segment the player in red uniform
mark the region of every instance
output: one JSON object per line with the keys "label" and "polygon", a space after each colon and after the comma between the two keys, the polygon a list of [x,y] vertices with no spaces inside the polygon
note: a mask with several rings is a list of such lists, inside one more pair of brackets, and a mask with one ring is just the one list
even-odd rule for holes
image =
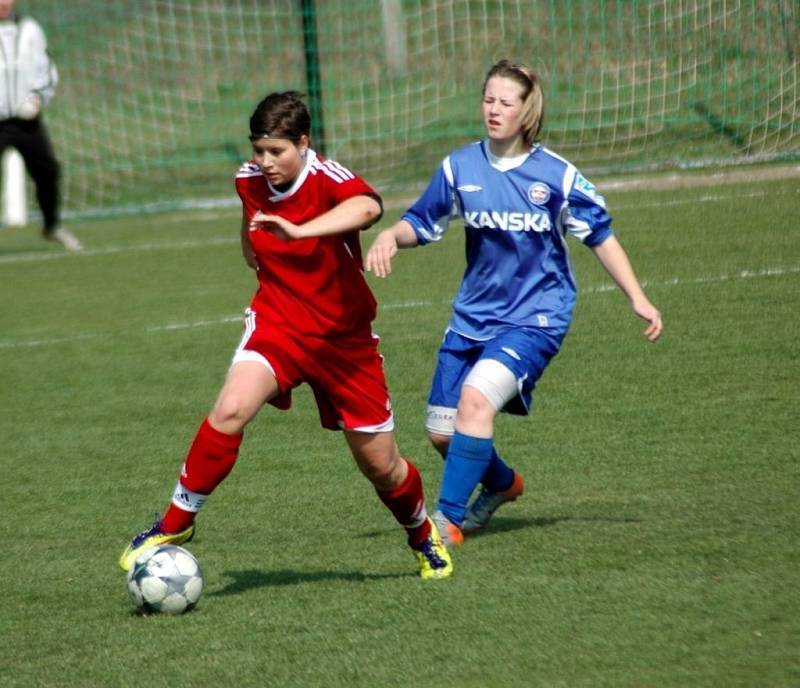
{"label": "player in red uniform", "polygon": [[245,331],[215,405],[201,425],[190,448],[168,508],[152,527],[136,536],[120,557],[120,566],[127,571],[140,553],[156,544],[180,544],[193,538],[195,516],[211,493],[234,467],[245,426],[266,402],[283,410],[291,405],[291,390],[305,382],[311,386],[319,409],[321,424],[329,430],[342,430],[355,461],[399,523],[406,529],[409,546],[416,552],[422,578],[445,578],[453,572],[450,557],[425,509],[422,482],[416,467],[400,455],[395,439],[393,417],[376,336],[370,330],[377,306],[363,274],[359,231],[372,225],[382,214],[381,198],[366,182],[335,161],[323,159],[310,148],[310,116],[298,92],[271,93],[259,103],[250,119],[253,159],[239,169],[235,184],[243,205],[241,232],[244,260],[256,271],[259,285],[245,316]]}

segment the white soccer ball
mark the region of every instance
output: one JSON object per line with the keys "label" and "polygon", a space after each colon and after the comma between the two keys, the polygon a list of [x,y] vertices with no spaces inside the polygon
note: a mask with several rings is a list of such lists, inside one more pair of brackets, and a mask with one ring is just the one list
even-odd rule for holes
{"label": "white soccer ball", "polygon": [[139,611],[146,613],[180,614],[193,608],[201,596],[203,585],[202,571],[195,557],[187,550],[176,545],[166,544],[148,549],[136,559],[127,576],[128,594]]}

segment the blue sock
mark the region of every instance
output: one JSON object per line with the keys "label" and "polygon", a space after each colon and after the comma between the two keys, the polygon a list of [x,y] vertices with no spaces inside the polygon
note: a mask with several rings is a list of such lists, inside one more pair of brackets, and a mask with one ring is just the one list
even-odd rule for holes
{"label": "blue sock", "polygon": [[493,446],[491,459],[487,468],[481,480],[481,482],[487,490],[494,493],[501,492],[509,488],[513,484],[514,478],[514,470],[509,466],[503,460],[499,455],[495,447]]}
{"label": "blue sock", "polygon": [[493,438],[480,438],[462,434],[456,431],[451,438],[444,468],[437,506],[450,521],[458,525],[462,523],[470,496],[482,477],[492,458]]}

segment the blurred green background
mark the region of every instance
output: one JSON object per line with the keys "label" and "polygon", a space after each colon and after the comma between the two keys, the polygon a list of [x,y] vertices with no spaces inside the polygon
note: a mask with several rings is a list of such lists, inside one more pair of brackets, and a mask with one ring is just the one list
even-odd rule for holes
{"label": "blurred green background", "polygon": [[18,11],[36,16],[45,29],[62,82],[46,116],[65,174],[64,205],[72,216],[220,202],[233,199],[232,175],[249,154],[247,120],[258,100],[273,89],[313,90],[312,114],[324,132],[314,143],[317,149],[356,170],[383,191],[419,189],[448,150],[483,135],[478,108],[483,75],[495,60],[505,56],[532,65],[543,77],[546,95],[544,142],[590,174],[800,158],[798,63],[800,4],[794,0],[557,0],[315,0],[70,0],[18,0]]}

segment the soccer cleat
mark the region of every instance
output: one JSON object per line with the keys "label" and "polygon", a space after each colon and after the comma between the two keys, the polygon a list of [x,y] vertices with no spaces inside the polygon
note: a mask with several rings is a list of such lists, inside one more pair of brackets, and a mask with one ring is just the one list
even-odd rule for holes
{"label": "soccer cleat", "polygon": [[418,560],[420,576],[424,579],[438,579],[450,577],[453,572],[453,565],[450,555],[445,546],[434,522],[429,518],[428,520],[431,526],[431,532],[425,541],[419,547],[412,547]]}
{"label": "soccer cleat", "polygon": [[524,483],[520,474],[514,470],[514,478],[510,487],[503,491],[495,493],[489,491],[484,487],[468,509],[461,527],[464,534],[469,535],[477,533],[487,525],[493,514],[501,505],[515,500],[524,493]]}
{"label": "soccer cleat", "polygon": [[464,541],[464,537],[461,528],[451,521],[438,509],[433,515],[432,519],[438,530],[444,544],[448,547],[461,545]]}
{"label": "soccer cleat", "polygon": [[76,236],[62,226],[59,226],[54,229],[44,234],[45,238],[62,244],[67,250],[75,252],[83,250],[83,246]]}
{"label": "soccer cleat", "polygon": [[120,557],[119,564],[123,571],[128,571],[141,553],[150,548],[163,544],[173,544],[178,545],[192,540],[195,532],[194,523],[186,529],[178,533],[164,533],[161,529],[161,518],[156,514],[156,519],[152,527],[136,535]]}

